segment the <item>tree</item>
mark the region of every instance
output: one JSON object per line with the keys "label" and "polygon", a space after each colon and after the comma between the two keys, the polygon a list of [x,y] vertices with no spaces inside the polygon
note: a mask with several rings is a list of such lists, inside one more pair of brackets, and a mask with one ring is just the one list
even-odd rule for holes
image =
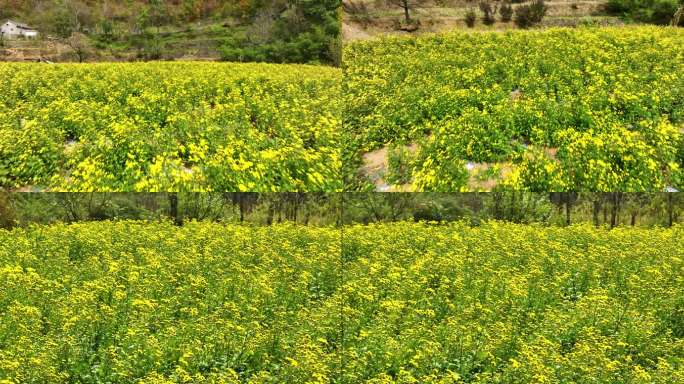
{"label": "tree", "polygon": [[404,14],[405,21],[407,24],[411,23],[411,11],[412,11],[426,3],[426,0],[386,0],[387,4],[394,6],[399,7],[403,10]]}
{"label": "tree", "polygon": [[508,1],[506,1],[500,6],[499,11],[501,17],[501,21],[504,22],[509,22],[512,18],[513,13],[513,9],[511,5]]}
{"label": "tree", "polygon": [[167,22],[169,17],[165,2],[162,0],[150,0],[149,5],[149,20],[157,29],[158,34],[162,25]]}
{"label": "tree", "polygon": [[619,192],[611,192],[610,195],[611,205],[612,203],[611,211],[610,228],[616,227],[619,223],[619,218],[621,210],[623,198],[623,193]]}
{"label": "tree", "polygon": [[471,28],[475,26],[477,16],[474,9],[471,8],[466,12],[465,17],[465,22],[468,27]]}
{"label": "tree", "polygon": [[72,50],[76,56],[79,63],[84,62],[91,52],[91,46],[88,37],[83,34],[79,32],[74,32],[67,40],[66,38],[66,43]]}
{"label": "tree", "polygon": [[673,16],[671,23],[672,26],[678,26],[684,17],[684,1],[680,1],[680,4]]}
{"label": "tree", "polygon": [[8,229],[11,228],[15,225],[16,215],[13,207],[11,203],[11,196],[9,193],[0,191],[0,228],[4,228]]}
{"label": "tree", "polygon": [[578,199],[578,194],[574,192],[551,192],[549,200],[553,203],[558,207],[559,211],[565,206],[565,224],[570,226],[571,222],[571,214],[572,208],[575,203]]}
{"label": "tree", "polygon": [[495,16],[498,10],[498,5],[493,5],[487,1],[483,1],[478,4],[480,9],[483,14],[482,18],[483,24],[488,25],[493,25],[495,22]]}
{"label": "tree", "polygon": [[515,23],[518,27],[523,28],[528,28],[532,26],[541,22],[546,13],[548,9],[543,0],[534,0],[528,5],[523,5],[515,9]]}

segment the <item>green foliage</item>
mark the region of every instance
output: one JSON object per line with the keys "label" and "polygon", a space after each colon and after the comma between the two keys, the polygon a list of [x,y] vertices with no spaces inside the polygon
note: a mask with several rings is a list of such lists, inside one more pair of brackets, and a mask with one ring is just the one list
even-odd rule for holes
{"label": "green foliage", "polygon": [[[338,17],[338,12],[342,2],[338,0],[307,0],[303,1],[288,1],[284,11],[277,11],[277,16],[271,32],[265,41],[253,41],[249,35],[231,40],[220,49],[222,59],[228,61],[256,62],[265,61],[283,63],[321,63],[336,64],[339,56],[334,50],[339,49],[334,43],[339,37],[341,27]],[[269,7],[265,6],[262,11],[269,11]]]}
{"label": "green foliage", "polygon": [[333,68],[296,65],[206,63],[162,63],[55,65],[51,66],[10,64],[0,65],[2,99],[0,111],[0,186],[7,188],[34,186],[64,191],[332,191],[342,188],[339,173],[340,72]]}
{"label": "green foliage", "polygon": [[483,14],[482,21],[484,25],[492,25],[496,22],[495,16],[498,9],[496,5],[493,6],[489,1],[483,1],[478,4],[480,9]]}
{"label": "green foliage", "polygon": [[[681,190],[683,134],[680,127],[684,120],[684,86],[677,74],[684,73],[684,61],[680,60],[684,36],[681,29],[650,27],[556,29],[499,33],[471,33],[457,32],[413,38],[396,37],[349,43],[345,49],[345,162],[358,165],[361,154],[396,141],[416,143],[419,149],[412,176],[421,191],[458,191],[467,186],[466,162],[513,168],[501,175],[500,186],[543,191],[661,191],[670,186]],[[349,166],[344,171],[348,188],[361,189],[354,181],[357,167]]]}
{"label": "green foliage", "polygon": [[[675,0],[609,0],[606,5],[606,8],[609,13],[624,16],[625,18],[640,22],[662,25],[666,25],[670,24],[677,9],[681,4],[681,1]],[[684,19],[681,19],[679,25],[684,26]]]}

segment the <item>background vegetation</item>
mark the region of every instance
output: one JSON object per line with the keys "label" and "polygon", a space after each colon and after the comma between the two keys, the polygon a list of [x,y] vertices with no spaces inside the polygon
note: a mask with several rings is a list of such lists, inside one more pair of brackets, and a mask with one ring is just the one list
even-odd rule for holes
{"label": "background vegetation", "polygon": [[[102,59],[145,60],[180,58],[219,58],[232,61],[255,61],[339,64],[339,29],[338,10],[341,0],[250,0],[230,1],[208,0],[176,0],[172,1],[152,0],[103,1],[81,0],[0,0],[0,19],[12,18],[29,24],[39,30],[44,38],[61,41],[71,48],[72,53],[61,59],[94,60]],[[46,55],[55,54],[48,49]]]}
{"label": "background vegetation", "polygon": [[368,223],[389,222],[405,220],[445,222],[462,220],[476,226],[485,221],[496,220],[518,223],[566,226],[575,223],[589,223],[597,226],[612,228],[618,226],[670,226],[684,221],[684,193],[660,193],[654,194],[640,193],[540,193],[510,192],[475,193],[345,193],[342,212],[344,223]]}
{"label": "background vegetation", "polygon": [[246,193],[4,193],[0,193],[0,225],[5,227],[26,226],[32,223],[47,224],[60,222],[71,223],[85,221],[124,220],[171,221],[180,226],[190,221],[212,221],[228,223],[244,222],[268,225],[287,221],[307,225],[329,225],[338,224],[340,217],[340,195],[334,194],[298,193],[278,193],[268,194]]}
{"label": "background vegetation", "polygon": [[606,7],[607,11],[613,14],[620,15],[629,21],[656,24],[661,25],[676,24],[680,26],[684,26],[684,16],[677,12],[684,7],[684,1],[680,0],[608,0]]}
{"label": "background vegetation", "polygon": [[668,226],[684,222],[684,193],[555,193],[496,192],[492,193],[357,193],[331,194],[301,193],[111,193],[0,193],[0,227],[26,226],[32,223],[48,224],[59,222],[69,223],[82,221],[125,220],[172,221],[179,225],[192,221],[203,220],[230,223],[244,222],[265,225],[286,222],[308,225],[364,224],[407,220],[444,222],[463,221],[475,226],[490,220],[496,220],[519,223],[566,226],[577,223],[588,223],[598,227],[637,226],[641,227]]}

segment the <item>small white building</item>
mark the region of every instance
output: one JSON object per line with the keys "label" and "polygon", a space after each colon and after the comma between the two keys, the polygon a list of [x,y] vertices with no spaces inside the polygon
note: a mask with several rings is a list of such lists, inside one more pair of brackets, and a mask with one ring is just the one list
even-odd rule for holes
{"label": "small white building", "polygon": [[38,31],[28,26],[28,25],[11,20],[5,21],[0,28],[0,34],[2,38],[10,39],[21,38],[34,38],[38,37]]}

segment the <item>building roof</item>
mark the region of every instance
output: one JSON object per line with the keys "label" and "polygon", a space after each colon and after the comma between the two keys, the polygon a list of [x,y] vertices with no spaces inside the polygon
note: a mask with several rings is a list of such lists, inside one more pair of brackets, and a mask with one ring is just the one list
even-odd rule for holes
{"label": "building roof", "polygon": [[23,29],[32,30],[36,30],[24,23],[19,22],[12,20],[6,20],[6,24],[7,22],[15,24],[18,28]]}

